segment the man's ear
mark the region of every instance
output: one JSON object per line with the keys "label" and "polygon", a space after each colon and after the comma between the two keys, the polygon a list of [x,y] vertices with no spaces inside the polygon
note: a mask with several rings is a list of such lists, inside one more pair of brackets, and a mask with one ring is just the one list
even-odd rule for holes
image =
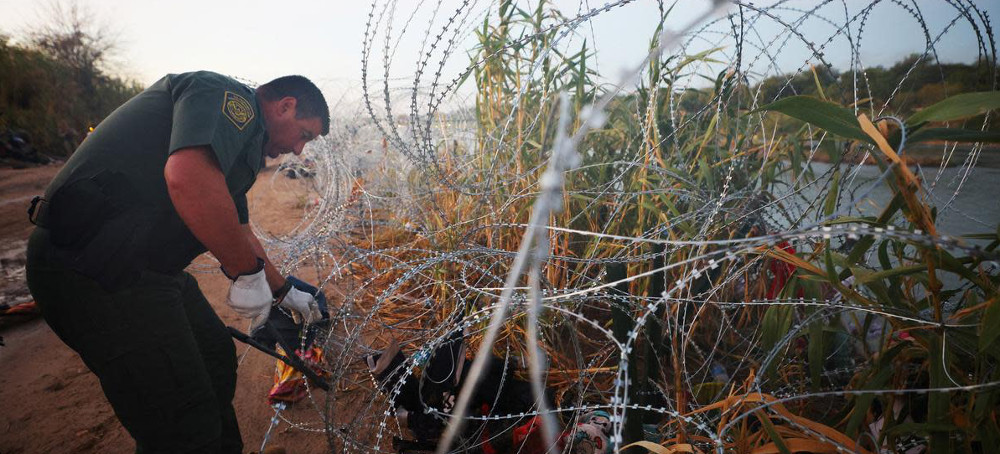
{"label": "man's ear", "polygon": [[279,112],[283,114],[290,112],[295,113],[297,104],[297,99],[290,96],[286,96],[278,101],[279,107]]}

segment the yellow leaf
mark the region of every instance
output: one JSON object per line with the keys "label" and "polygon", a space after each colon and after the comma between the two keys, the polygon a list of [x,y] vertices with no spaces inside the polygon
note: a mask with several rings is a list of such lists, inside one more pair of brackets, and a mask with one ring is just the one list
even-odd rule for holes
{"label": "yellow leaf", "polygon": [[766,254],[789,264],[805,270],[813,274],[820,275],[825,275],[825,272],[814,265],[792,254],[791,254],[784,250],[779,248],[771,248],[766,251]]}
{"label": "yellow leaf", "polygon": [[859,114],[858,119],[861,129],[872,138],[888,160],[895,164],[894,171],[901,183],[900,187],[909,208],[915,217],[914,222],[920,226],[925,232],[931,235],[936,235],[936,229],[926,205],[917,200],[913,191],[905,188],[920,188],[919,181],[888,143],[885,138],[872,123],[865,114]]}
{"label": "yellow leaf", "polygon": [[[700,408],[690,414],[698,413],[720,408],[728,409],[735,406],[757,403],[761,404],[770,403],[770,409],[783,418],[838,443],[852,452],[869,454],[869,451],[865,450],[859,446],[848,436],[830,427],[792,413],[780,403],[774,403],[776,399],[768,394],[758,393],[749,393],[745,395],[735,395],[710,405]],[[794,452],[793,445],[786,439],[786,446]],[[822,445],[833,447],[829,442]],[[777,446],[773,445],[775,450],[770,452],[777,452]],[[814,442],[814,440],[803,440]]]}
{"label": "yellow leaf", "polygon": [[[859,446],[850,438],[844,434],[828,426],[797,415],[793,414],[780,404],[774,404],[770,408],[783,417],[794,423],[820,434],[849,449],[850,451],[860,453],[868,453],[868,451],[864,450]],[[789,444],[789,449],[794,450]]]}

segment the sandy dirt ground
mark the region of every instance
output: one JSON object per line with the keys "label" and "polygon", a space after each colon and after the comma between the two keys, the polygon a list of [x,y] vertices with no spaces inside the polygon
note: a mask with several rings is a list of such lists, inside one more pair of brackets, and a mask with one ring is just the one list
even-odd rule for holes
{"label": "sandy dirt ground", "polygon": [[[95,376],[88,371],[77,355],[60,341],[39,316],[32,319],[0,320],[0,334],[7,346],[0,347],[0,454],[37,453],[134,453],[134,442],[120,424],[106,400]],[[29,298],[23,283],[24,246],[32,227],[27,221],[25,212],[32,196],[40,194],[58,170],[57,165],[18,170],[0,168],[0,255],[4,280],[0,292],[8,301]],[[275,360],[238,342],[237,351],[242,357],[234,406],[238,416],[246,452],[258,451],[273,414],[265,396],[272,384]],[[310,194],[301,180],[291,180],[280,176],[272,178],[273,170],[264,170],[251,193],[251,219],[265,232],[279,236],[296,225]],[[268,447],[282,446],[290,453],[326,452],[327,444],[318,410],[307,403],[299,403],[283,413],[289,420],[305,428],[295,428],[283,420],[274,430]],[[225,323],[246,330],[247,324],[223,303],[229,280],[206,267],[200,267],[195,274],[204,293]],[[315,394],[318,405],[323,406],[323,393]],[[299,276],[308,280],[315,276]]]}

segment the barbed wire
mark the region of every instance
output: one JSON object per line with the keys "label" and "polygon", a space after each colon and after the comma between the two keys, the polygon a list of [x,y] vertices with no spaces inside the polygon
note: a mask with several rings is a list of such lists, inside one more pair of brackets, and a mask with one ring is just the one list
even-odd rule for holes
{"label": "barbed wire", "polygon": [[[875,147],[842,140],[806,123],[795,133],[756,109],[802,90],[840,103],[900,136],[895,146],[900,154],[916,153],[904,115],[912,85],[934,67],[932,84],[951,96],[947,65],[939,60],[945,41],[959,39],[976,46],[984,90],[997,91],[996,43],[987,9],[971,1],[949,0],[945,6],[899,0],[798,2],[710,2],[693,14],[678,14],[681,3],[654,5],[661,20],[641,45],[647,55],[613,80],[588,71],[593,49],[615,53],[593,23],[645,4],[631,0],[563,6],[569,17],[538,3],[424,0],[413,5],[393,0],[371,4],[362,41],[361,105],[307,151],[309,200],[291,233],[263,239],[284,272],[310,272],[331,300],[329,331],[320,339],[331,392],[310,389],[302,404],[316,410],[305,421],[279,415],[296,430],[324,431],[334,452],[395,452],[393,441],[430,438],[437,451],[570,452],[584,414],[607,414],[606,439],[614,452],[641,438],[666,446],[685,445],[695,452],[734,452],[741,435],[769,424],[843,452],[921,449],[929,442],[918,432],[887,435],[873,424],[846,435],[830,427],[859,402],[877,396],[973,395],[1000,388],[994,363],[969,374],[944,366],[943,383],[911,371],[915,360],[897,360],[894,382],[863,383],[891,351],[925,343],[919,332],[940,333],[940,348],[927,350],[928,365],[977,357],[971,350],[984,302],[995,298],[1000,259],[988,236],[1000,221],[994,204],[976,195],[985,185],[996,191],[999,173],[983,166],[984,146],[976,143],[960,154],[956,145],[934,145],[941,163],[915,169],[920,181],[911,201],[898,193],[900,164],[864,165],[881,155]],[[871,32],[888,21],[912,23],[923,40],[885,95],[863,62],[882,37]],[[468,347],[469,357],[452,358],[451,374],[440,381],[429,372],[456,341]],[[542,450],[502,441],[535,421]],[[921,255],[934,250],[951,275],[938,289]],[[910,203],[936,204],[931,232],[915,220]],[[402,357],[385,370],[372,370],[366,358],[388,353],[398,343]],[[411,66],[399,64],[408,43],[419,43]],[[896,419],[881,406],[868,419]],[[823,93],[823,80],[833,80],[839,93]],[[840,52],[848,59],[842,73],[833,67]],[[974,128],[993,127],[988,113]]]}

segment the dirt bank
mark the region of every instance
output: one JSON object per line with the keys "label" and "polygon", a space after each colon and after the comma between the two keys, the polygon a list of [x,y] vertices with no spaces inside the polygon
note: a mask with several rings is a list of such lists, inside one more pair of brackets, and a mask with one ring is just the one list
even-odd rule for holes
{"label": "dirt bank", "polygon": [[[61,342],[40,318],[27,321],[0,320],[0,333],[6,344],[0,352],[0,453],[134,453],[134,443],[121,426],[104,397],[97,380],[85,367],[76,354]],[[23,290],[23,257],[24,245],[32,227],[27,221],[25,212],[32,196],[41,192],[58,170],[54,165],[20,170],[0,169],[0,257],[4,266],[3,276],[8,276],[0,290],[13,293],[19,285]],[[274,360],[237,342],[238,353],[242,355],[235,404],[247,453],[258,450],[273,414],[264,397],[272,383]],[[251,216],[262,230],[274,234],[280,234],[295,226],[302,214],[301,201],[309,198],[302,180],[291,180],[281,177],[272,179],[272,171],[265,170],[251,194]],[[326,451],[326,440],[322,432],[291,428],[284,420],[274,431],[270,446],[284,446],[291,453]],[[203,291],[225,323],[245,330],[247,324],[223,303],[228,282],[222,275],[201,267],[195,274]],[[283,413],[289,420],[310,425],[306,429],[321,429],[319,413],[307,404],[299,404]],[[323,395],[316,395],[321,406]]]}

